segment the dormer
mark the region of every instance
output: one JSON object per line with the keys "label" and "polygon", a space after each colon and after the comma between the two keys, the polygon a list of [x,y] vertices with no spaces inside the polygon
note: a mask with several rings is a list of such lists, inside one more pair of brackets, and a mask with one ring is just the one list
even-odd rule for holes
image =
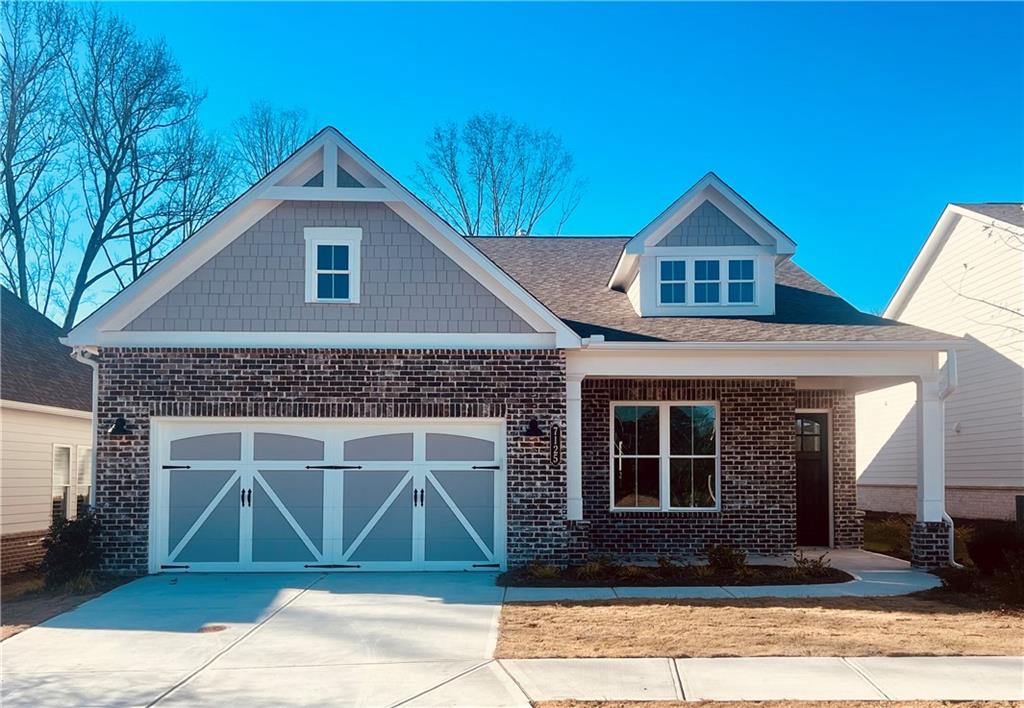
{"label": "dormer", "polygon": [[775,269],[777,263],[793,256],[796,244],[716,175],[708,173],[626,244],[607,287],[626,293],[635,310],[642,316],[743,316],[772,315],[775,311]]}

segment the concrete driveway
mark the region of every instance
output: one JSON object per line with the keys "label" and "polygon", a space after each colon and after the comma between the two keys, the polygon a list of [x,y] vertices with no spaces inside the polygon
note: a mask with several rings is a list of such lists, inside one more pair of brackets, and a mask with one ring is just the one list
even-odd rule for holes
{"label": "concrete driveway", "polygon": [[418,574],[374,574],[160,575],[137,580],[2,643],[3,704],[7,706],[158,705],[234,704],[248,706],[344,705],[348,706],[451,705],[453,696],[484,695],[490,705],[523,705],[522,695],[506,675],[488,662],[493,653],[503,589],[495,586],[493,574],[426,573]]}

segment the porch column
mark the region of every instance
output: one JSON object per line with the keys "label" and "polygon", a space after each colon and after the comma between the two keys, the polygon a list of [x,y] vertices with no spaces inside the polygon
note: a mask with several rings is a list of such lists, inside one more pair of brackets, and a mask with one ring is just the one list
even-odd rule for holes
{"label": "porch column", "polygon": [[583,520],[582,488],[582,406],[581,393],[583,376],[569,374],[566,380],[566,450],[567,520]]}
{"label": "porch column", "polygon": [[918,448],[917,513],[911,536],[911,558],[913,566],[930,569],[947,565],[949,558],[949,528],[944,520],[945,508],[945,441],[944,400],[940,394],[941,386],[936,376],[920,379],[917,383],[917,436]]}

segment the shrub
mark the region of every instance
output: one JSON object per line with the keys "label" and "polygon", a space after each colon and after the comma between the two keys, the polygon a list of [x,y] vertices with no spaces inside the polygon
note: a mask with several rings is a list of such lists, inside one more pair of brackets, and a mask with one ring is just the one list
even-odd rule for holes
{"label": "shrub", "polygon": [[710,546],[705,552],[708,561],[708,565],[715,573],[730,574],[741,574],[747,569],[746,552],[726,545],[720,544]]}
{"label": "shrub", "polygon": [[1007,604],[1020,606],[1024,605],[1024,550],[1019,550],[1009,555],[1006,568],[998,572],[995,577],[995,589],[1000,599]]}
{"label": "shrub", "polygon": [[799,576],[814,578],[820,578],[829,577],[831,570],[831,562],[828,558],[827,552],[817,557],[809,556],[805,555],[803,551],[798,551],[793,557],[795,573]]}
{"label": "shrub", "polygon": [[551,579],[559,577],[560,573],[560,569],[556,566],[550,564],[546,564],[538,561],[533,561],[527,568],[527,572],[529,576],[538,579]]}
{"label": "shrub", "polygon": [[654,573],[651,568],[635,565],[625,565],[618,569],[618,575],[621,579],[634,582],[641,579],[649,578]]}
{"label": "shrub", "polygon": [[962,593],[969,593],[975,590],[977,586],[977,572],[974,568],[965,567],[963,568],[948,568],[942,569],[939,573],[944,588],[953,592]]}
{"label": "shrub", "polygon": [[74,580],[79,583],[87,582],[81,576],[87,576],[99,566],[101,552],[95,543],[99,528],[99,523],[91,512],[85,512],[75,519],[57,519],[51,526],[42,544],[46,550],[42,565],[48,587],[63,586]]}
{"label": "shrub", "polygon": [[999,571],[1009,570],[1012,558],[1018,554],[1024,553],[1024,535],[1010,524],[1000,524],[980,527],[966,545],[972,561],[979,571],[986,575],[992,575]]}
{"label": "shrub", "polygon": [[874,524],[870,534],[878,545],[894,556],[910,558],[911,550],[911,535],[912,521],[905,517],[897,515],[890,515]]}
{"label": "shrub", "polygon": [[594,580],[602,576],[605,571],[605,567],[600,562],[591,561],[579,566],[574,569],[574,573],[578,578],[586,580]]}

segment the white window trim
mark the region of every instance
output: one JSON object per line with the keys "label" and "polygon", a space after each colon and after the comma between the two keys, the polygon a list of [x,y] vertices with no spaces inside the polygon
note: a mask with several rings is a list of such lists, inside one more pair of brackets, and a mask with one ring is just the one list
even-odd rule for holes
{"label": "white window trim", "polygon": [[[358,227],[304,227],[304,237],[306,245],[305,254],[305,299],[307,303],[336,304],[355,304],[360,302],[361,259],[360,258],[362,229]],[[316,277],[318,272],[316,266],[316,253],[318,245],[345,245],[349,247],[349,297],[345,299],[319,299],[316,294]]]}
{"label": "white window trim", "polygon": [[[609,423],[609,510],[616,513],[698,513],[702,512],[713,513],[721,511],[721,464],[720,407],[717,401],[627,401],[610,401],[608,413]],[[619,507],[615,505],[614,475],[615,471],[614,427],[615,421],[614,411],[617,406],[653,406],[659,408],[659,490],[660,507]],[[711,406],[715,412],[715,482],[716,498],[714,507],[670,507],[670,458],[692,458],[694,456],[671,456],[670,451],[670,409],[674,406]],[[638,455],[637,457],[656,457],[653,455]],[[695,456],[707,459],[711,456]]]}
{"label": "white window trim", "polygon": [[[722,268],[724,263],[726,263],[726,259],[711,257],[696,257],[693,262],[693,291],[694,295],[691,301],[695,306],[708,306],[715,307],[724,305],[722,294]],[[718,277],[715,279],[706,279],[698,280],[696,264],[698,262],[708,263],[713,262],[718,262]],[[717,285],[718,297],[716,301],[708,301],[698,302],[696,298],[696,287],[698,284],[703,285]]]}
{"label": "white window trim", "polygon": [[[724,283],[724,298],[730,305],[745,306],[753,305],[757,303],[758,297],[757,261],[755,258],[743,257],[730,257],[722,261],[726,267]],[[750,261],[752,265],[752,277],[749,279],[732,279],[729,275],[729,264],[733,261]],[[753,285],[752,290],[752,300],[748,301],[732,301],[729,294],[729,285],[734,284],[744,284],[749,283]]]}
{"label": "white window trim", "polygon": [[51,449],[51,466],[50,479],[51,493],[49,511],[49,516],[52,522],[53,501],[55,497],[56,486],[54,482],[53,474],[56,461],[56,454],[58,449],[66,449],[68,452],[68,474],[67,495],[65,513],[64,519],[71,519],[75,518],[74,500],[75,498],[75,477],[76,467],[75,463],[76,457],[76,446],[70,444],[54,443]]}
{"label": "white window trim", "polygon": [[[657,303],[659,306],[672,307],[684,307],[690,304],[689,292],[690,288],[690,278],[688,278],[692,264],[687,262],[687,258],[673,257],[659,257],[656,261],[657,278],[656,291]],[[681,261],[684,263],[684,278],[681,280],[664,280],[661,276],[662,261],[676,262]],[[662,287],[663,284],[684,284],[684,302],[664,302],[661,297]]]}

